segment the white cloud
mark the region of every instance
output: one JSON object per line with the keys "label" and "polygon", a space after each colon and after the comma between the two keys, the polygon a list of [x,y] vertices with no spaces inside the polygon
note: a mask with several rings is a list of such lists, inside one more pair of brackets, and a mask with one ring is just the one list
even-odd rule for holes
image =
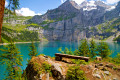
{"label": "white cloud", "polygon": [[16,10],[17,15],[18,14],[20,14],[24,16],[30,16],[39,15],[43,15],[40,13],[36,13],[28,8],[22,8],[18,10]]}
{"label": "white cloud", "polygon": [[106,3],[110,4],[114,4],[118,2],[120,0],[106,0]]}
{"label": "white cloud", "polygon": [[6,0],[5,2],[5,7],[7,7],[8,6],[8,2]]}

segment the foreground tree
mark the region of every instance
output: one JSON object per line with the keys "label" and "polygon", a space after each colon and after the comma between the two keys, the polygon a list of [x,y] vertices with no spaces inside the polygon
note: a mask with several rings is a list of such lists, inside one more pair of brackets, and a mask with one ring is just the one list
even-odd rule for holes
{"label": "foreground tree", "polygon": [[6,80],[21,80],[22,71],[20,67],[21,65],[22,67],[22,63],[21,63],[23,60],[22,55],[18,54],[20,53],[16,47],[14,43],[10,42],[12,43],[6,47],[4,48],[6,49],[1,49],[2,53],[3,52],[0,57],[0,60],[1,64],[5,64],[7,66],[6,69],[6,74],[5,72],[6,78],[5,76]]}
{"label": "foreground tree", "polygon": [[92,58],[96,56],[96,50],[97,52],[96,44],[92,39],[90,42],[90,57]]}
{"label": "foreground tree", "polygon": [[64,54],[64,51],[62,51],[62,47],[58,48],[58,51],[63,54]]}
{"label": "foreground tree", "polygon": [[106,45],[108,44],[104,42],[100,42],[97,49],[99,55],[103,58],[107,58],[111,53],[108,45]]}
{"label": "foreground tree", "polygon": [[[1,43],[1,38],[2,26],[4,14],[5,4],[5,0],[0,0],[0,41]],[[17,9],[19,6],[19,0],[9,0],[9,5],[8,6],[10,10],[11,8],[14,12],[16,8]]]}
{"label": "foreground tree", "polygon": [[33,40],[29,48],[29,52],[31,53],[27,54],[30,56],[31,59],[33,56],[37,56],[37,54],[38,54],[35,46]]}
{"label": "foreground tree", "polygon": [[82,41],[81,40],[81,44],[78,49],[79,52],[79,56],[89,56],[89,48],[87,40],[86,39]]}
{"label": "foreground tree", "polygon": [[81,68],[78,66],[72,66],[70,67],[69,68],[66,75],[66,80],[87,80],[83,71],[79,69]]}
{"label": "foreground tree", "polygon": [[120,65],[120,53],[118,53],[114,59],[113,57],[113,60],[115,63]]}

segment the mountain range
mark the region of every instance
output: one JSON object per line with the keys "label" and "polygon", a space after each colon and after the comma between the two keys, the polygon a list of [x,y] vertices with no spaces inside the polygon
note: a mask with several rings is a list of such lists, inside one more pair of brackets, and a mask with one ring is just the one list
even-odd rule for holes
{"label": "mountain range", "polygon": [[[112,40],[110,41],[117,40],[115,39],[119,36],[120,26],[120,2],[119,2],[115,5],[109,5],[105,3],[102,1],[84,1],[83,3],[79,4],[78,5],[75,1],[69,0],[67,0],[57,8],[55,9],[49,10],[44,14],[40,16],[41,15],[37,15],[21,23],[25,23],[22,25],[28,25],[23,29],[30,31],[37,32],[38,34],[39,40],[43,40],[45,39],[49,41],[78,41],[85,38],[89,39],[93,38],[99,40]],[[18,24],[14,22],[16,21],[11,21],[15,24]],[[18,22],[20,22],[19,20]]]}
{"label": "mountain range", "polygon": [[[40,16],[37,15],[33,17],[30,21],[37,24],[42,24],[41,26],[44,27],[48,26],[47,27],[46,31],[45,29],[43,35],[49,40],[53,40],[68,41],[76,41],[80,40],[84,38],[89,38],[97,34],[90,34],[89,32],[91,27],[96,26],[103,23],[107,21],[109,21],[115,18],[119,18],[120,14],[120,2],[118,2],[118,4],[114,6],[108,5],[102,1],[85,1],[79,5],[74,1],[68,0],[65,2],[57,8],[52,10],[48,10],[44,15]],[[47,24],[43,24],[43,23],[47,22],[45,23]],[[94,32],[95,33],[98,31]],[[51,21],[52,19],[52,23]]]}

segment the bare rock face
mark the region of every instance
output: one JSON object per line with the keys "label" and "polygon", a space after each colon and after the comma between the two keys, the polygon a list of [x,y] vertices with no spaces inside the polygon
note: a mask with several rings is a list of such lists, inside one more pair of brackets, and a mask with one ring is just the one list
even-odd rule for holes
{"label": "bare rock face", "polygon": [[[95,26],[102,23],[107,20],[109,20],[116,17],[119,17],[120,9],[119,10],[120,4],[120,2],[116,7],[116,8],[110,11],[106,11],[112,7],[113,6],[108,5],[101,1],[94,1],[90,2],[86,1],[79,5],[73,1],[71,1],[67,0],[66,2],[61,5],[57,8],[52,10],[48,10],[44,15],[40,16],[37,15],[32,18],[31,21],[38,24],[42,23],[43,21],[50,20],[54,20],[54,22],[46,24],[47,25],[47,29],[44,30],[43,34],[48,40],[57,41],[55,40],[66,41],[77,41],[85,38],[89,38],[93,35],[91,34],[95,35],[94,34],[89,32],[90,31],[89,28],[93,26]],[[43,25],[42,25],[43,27],[45,26]]]}

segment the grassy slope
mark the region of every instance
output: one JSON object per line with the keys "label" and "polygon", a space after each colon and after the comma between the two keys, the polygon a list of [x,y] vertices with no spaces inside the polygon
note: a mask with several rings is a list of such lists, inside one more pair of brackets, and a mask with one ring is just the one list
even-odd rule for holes
{"label": "grassy slope", "polygon": [[91,31],[94,32],[94,31],[97,32],[97,36],[96,34],[95,37],[99,37],[103,40],[108,40],[108,38],[116,35],[117,36],[118,31],[119,33],[120,27],[120,18],[116,18],[110,21],[106,21],[105,23],[97,25],[97,26],[93,28],[92,26]]}
{"label": "grassy slope", "polygon": [[[32,26],[36,26],[36,24],[25,24],[27,25],[17,24],[3,23],[2,34],[2,43],[6,43],[10,42],[11,39],[16,42],[22,42],[27,41],[25,42],[33,40],[35,41],[39,41],[38,32],[32,31],[28,31],[26,28],[32,25]],[[21,21],[22,24],[22,21],[27,20],[31,18],[31,17],[16,16],[12,17],[13,18],[12,19],[19,20]],[[11,19],[11,18],[9,18],[5,17],[4,20],[6,20],[6,21],[10,19]],[[39,27],[38,25],[37,27]]]}

